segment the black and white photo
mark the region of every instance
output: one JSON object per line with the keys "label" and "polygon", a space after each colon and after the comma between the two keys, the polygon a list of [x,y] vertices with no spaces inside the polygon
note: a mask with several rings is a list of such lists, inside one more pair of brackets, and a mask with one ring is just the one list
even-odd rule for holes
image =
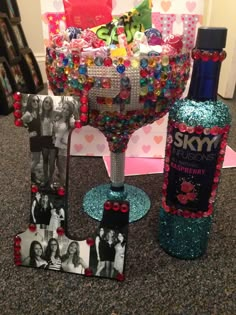
{"label": "black and white photo", "polygon": [[31,157],[31,179],[32,183],[37,185],[44,190],[52,191],[59,187],[65,187],[66,181],[66,174],[67,152],[68,138],[70,131],[73,127],[78,114],[78,99],[71,97],[65,97],[31,94],[23,98],[22,105],[22,120],[29,133],[29,137]]}
{"label": "black and white photo", "polygon": [[79,241],[69,239],[64,235],[60,236],[54,231],[49,231],[42,229],[38,229],[34,232],[28,230],[20,234],[21,240],[21,253],[22,265],[24,266],[37,268],[50,270],[81,274],[85,274],[85,270],[89,268],[90,262],[90,247],[85,240]]}

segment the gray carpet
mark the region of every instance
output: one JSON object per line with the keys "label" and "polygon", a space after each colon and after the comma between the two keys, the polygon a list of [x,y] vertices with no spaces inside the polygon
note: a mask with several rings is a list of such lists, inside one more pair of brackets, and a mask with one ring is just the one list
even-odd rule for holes
{"label": "gray carpet", "polygon": [[[193,261],[185,261],[174,258],[166,254],[159,246],[157,241],[158,227],[158,213],[161,197],[162,174],[131,177],[126,177],[126,182],[137,186],[145,190],[151,198],[152,206],[147,216],[138,222],[130,224],[126,271],[126,279],[123,283],[110,280],[91,278],[80,276],[13,266],[13,239],[14,235],[25,230],[28,225],[30,198],[30,159],[28,147],[28,135],[26,129],[14,127],[12,114],[5,117],[0,116],[0,147],[1,151],[0,164],[0,211],[1,215],[0,260],[0,315],[46,314],[97,315],[127,315],[131,314],[140,315],[219,315],[236,315],[236,244],[235,217],[236,195],[236,168],[223,169],[215,209],[215,215],[206,256]],[[69,223],[70,236],[80,239],[86,238],[99,224],[80,211],[82,197],[87,190],[99,183],[109,182],[104,165],[101,158],[91,158],[73,157],[70,164]],[[236,151],[236,115],[235,100],[229,102],[233,116],[233,126],[230,133],[229,144]]]}

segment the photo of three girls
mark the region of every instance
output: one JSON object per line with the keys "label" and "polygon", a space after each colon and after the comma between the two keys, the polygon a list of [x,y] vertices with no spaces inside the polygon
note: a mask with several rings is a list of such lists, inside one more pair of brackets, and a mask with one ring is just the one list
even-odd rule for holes
{"label": "photo of three girls", "polygon": [[60,227],[65,228],[65,207],[60,197],[57,197],[57,199],[51,195],[50,195],[37,191],[32,201],[30,217],[30,223],[35,224],[39,228],[48,229],[46,230],[56,231]]}
{"label": "photo of three girls", "polygon": [[86,268],[88,268],[88,263],[81,257],[80,244],[78,241],[71,241],[68,246],[65,252],[61,255],[60,244],[56,238],[50,238],[44,251],[42,244],[37,240],[33,240],[30,245],[29,252],[28,256],[23,260],[22,265],[27,266],[58,271],[70,272],[73,273],[84,274]]}
{"label": "photo of three girls", "polygon": [[[75,119],[78,117],[78,103],[76,98],[70,97],[42,96],[40,95],[30,94],[25,101],[25,105],[22,111],[22,120],[24,125],[28,130],[29,134],[31,158],[31,182],[47,189],[53,189],[57,186],[64,187],[66,180],[67,145],[69,133],[74,124]],[[54,182],[56,177],[56,169],[57,171],[57,178],[56,183]]]}
{"label": "photo of three girls", "polygon": [[124,269],[124,265],[126,246],[126,233],[122,232],[118,230],[109,229],[101,226],[95,239],[95,243],[97,258],[97,262],[96,275],[111,278],[115,277],[118,274],[123,274]]}

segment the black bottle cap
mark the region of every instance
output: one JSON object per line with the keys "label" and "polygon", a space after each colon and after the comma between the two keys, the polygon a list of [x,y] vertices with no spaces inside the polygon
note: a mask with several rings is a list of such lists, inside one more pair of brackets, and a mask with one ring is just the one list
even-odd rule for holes
{"label": "black bottle cap", "polygon": [[226,44],[227,30],[227,28],[221,27],[199,27],[196,42],[196,48],[201,49],[209,50],[213,49],[220,50],[224,48]]}

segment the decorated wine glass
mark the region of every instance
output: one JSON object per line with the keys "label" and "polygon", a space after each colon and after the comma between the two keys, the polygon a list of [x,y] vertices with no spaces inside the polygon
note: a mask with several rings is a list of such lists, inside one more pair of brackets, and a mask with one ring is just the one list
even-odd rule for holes
{"label": "decorated wine glass", "polygon": [[174,53],[169,44],[160,52],[150,51],[137,55],[120,55],[106,50],[105,48],[94,51],[88,50],[80,52],[72,49],[57,49],[53,47],[47,48],[46,69],[50,87],[55,95],[71,95],[78,96],[80,105],[79,112],[79,120],[75,123],[76,127],[89,125],[101,131],[106,138],[109,146],[111,163],[110,178],[110,184],[100,185],[89,190],[85,195],[83,201],[83,209],[88,215],[97,220],[101,220],[105,200],[127,200],[130,204],[130,223],[139,220],[150,210],[150,200],[148,196],[142,189],[125,183],[125,154],[130,137],[136,130],[161,118],[166,114],[174,102],[182,96],[189,76],[190,62],[189,52],[178,51]]}

